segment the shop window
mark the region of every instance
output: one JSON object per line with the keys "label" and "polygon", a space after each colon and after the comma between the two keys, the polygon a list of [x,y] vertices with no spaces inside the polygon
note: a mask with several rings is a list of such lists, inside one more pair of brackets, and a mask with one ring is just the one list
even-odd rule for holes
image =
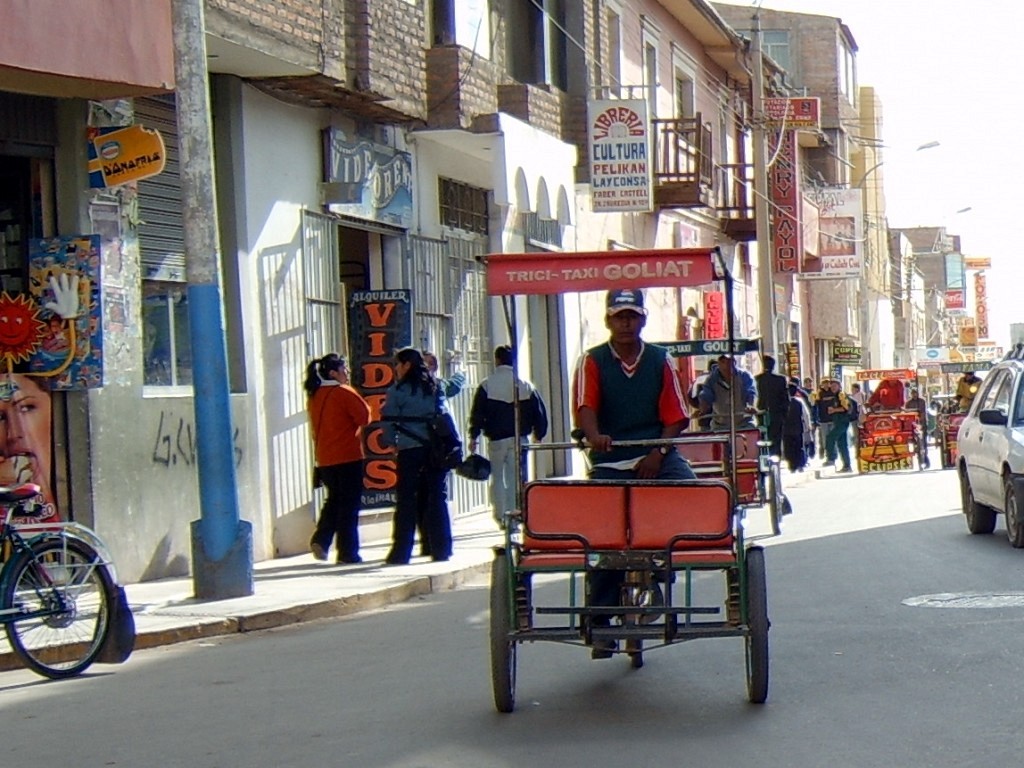
{"label": "shop window", "polygon": [[442,177],[439,177],[439,205],[440,223],[445,226],[473,233],[484,235],[488,234],[488,217],[487,190]]}
{"label": "shop window", "polygon": [[568,20],[565,0],[511,0],[508,9],[507,27],[516,31],[515,39],[508,40],[509,71],[520,83],[543,84],[552,85],[564,91],[568,89],[568,40],[566,34]]}
{"label": "shop window", "polygon": [[138,193],[140,223],[139,238],[143,285],[143,320],[144,384],[151,386],[186,386],[192,383],[184,239],[176,115],[174,97],[139,98],[135,104],[136,121],[150,128],[157,128],[163,136],[167,155],[166,167],[162,174],[139,182]]}
{"label": "shop window", "polygon": [[146,280],[143,284],[144,383],[148,385],[167,386],[188,386],[192,384],[192,364],[186,284],[174,282]]}

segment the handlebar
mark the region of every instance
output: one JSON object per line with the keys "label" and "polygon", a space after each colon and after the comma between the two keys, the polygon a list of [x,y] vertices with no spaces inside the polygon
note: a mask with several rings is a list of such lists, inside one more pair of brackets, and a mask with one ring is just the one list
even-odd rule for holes
{"label": "handlebar", "polygon": [[[720,435],[713,435],[703,434],[699,436],[612,441],[611,447],[634,447],[638,446],[651,447],[697,444],[719,443],[729,445],[729,436],[726,432]],[[588,446],[580,430],[573,430],[571,434],[575,442],[557,442],[526,444],[522,446],[525,450],[534,451],[575,449],[585,450]]]}

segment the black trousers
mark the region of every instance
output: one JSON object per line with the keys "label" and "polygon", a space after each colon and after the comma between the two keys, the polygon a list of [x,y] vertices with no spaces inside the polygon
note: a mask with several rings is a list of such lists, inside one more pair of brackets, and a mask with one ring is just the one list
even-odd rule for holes
{"label": "black trousers", "polygon": [[327,496],[320,513],[312,539],[327,551],[334,539],[337,560],[351,560],[358,557],[360,545],[358,527],[358,520],[363,484],[363,460],[330,466],[320,467],[319,471],[327,491]]}
{"label": "black trousers", "polygon": [[427,447],[414,447],[398,450],[397,463],[396,509],[393,521],[392,544],[388,559],[397,562],[407,562],[411,556],[417,524],[417,511],[421,504],[424,511],[424,526],[431,557],[435,559],[448,559],[452,552],[451,528],[446,503],[447,470],[437,470],[427,466]]}

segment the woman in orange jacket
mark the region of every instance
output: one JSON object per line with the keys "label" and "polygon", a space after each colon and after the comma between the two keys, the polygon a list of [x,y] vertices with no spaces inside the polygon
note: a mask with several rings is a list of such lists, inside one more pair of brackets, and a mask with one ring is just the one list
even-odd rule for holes
{"label": "woman in orange jacket", "polygon": [[364,458],[361,431],[370,421],[370,409],[367,403],[350,384],[347,364],[344,358],[332,353],[309,363],[304,386],[308,395],[307,408],[312,430],[317,474],[328,492],[309,546],[316,560],[326,560],[331,541],[335,542],[337,562],[341,564],[360,563],[358,518],[363,482],[363,462]]}

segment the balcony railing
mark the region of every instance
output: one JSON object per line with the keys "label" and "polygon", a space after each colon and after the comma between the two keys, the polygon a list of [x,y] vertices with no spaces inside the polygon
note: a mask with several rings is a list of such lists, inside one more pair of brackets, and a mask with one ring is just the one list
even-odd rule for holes
{"label": "balcony railing", "polygon": [[712,137],[710,128],[704,125],[700,113],[693,118],[653,119],[652,126],[655,137],[654,177],[656,206],[660,208],[676,208],[705,207],[711,204],[713,181]]}
{"label": "balcony railing", "polygon": [[723,232],[736,241],[752,241],[756,238],[754,168],[750,163],[721,164],[718,169],[720,183],[716,187],[715,205]]}

